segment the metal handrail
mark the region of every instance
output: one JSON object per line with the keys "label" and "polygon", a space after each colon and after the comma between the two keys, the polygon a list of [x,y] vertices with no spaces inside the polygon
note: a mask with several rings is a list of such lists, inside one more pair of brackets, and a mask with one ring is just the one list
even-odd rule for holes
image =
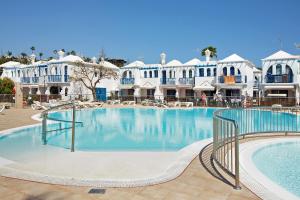
{"label": "metal handrail", "polygon": [[[42,119],[42,140],[44,145],[48,144],[47,143],[47,132],[51,132],[55,130],[47,131],[47,120],[56,121],[61,122],[72,123],[72,126],[68,128],[64,128],[62,129],[61,127],[55,131],[59,130],[72,129],[72,137],[71,148],[71,152],[74,152],[75,148],[75,124],[83,124],[83,122],[76,122],[75,120],[76,110],[76,106],[75,102],[70,102],[72,103],[68,103],[55,106],[50,108],[46,110],[41,113]],[[62,107],[66,107],[67,106],[72,106],[72,121],[59,119],[48,117],[49,112],[57,109]]]}
{"label": "metal handrail", "polygon": [[[297,114],[300,110],[300,107],[254,107],[250,108],[245,108],[223,109],[215,111],[213,118],[213,150],[212,157],[215,163],[227,174],[235,179],[235,188],[240,190],[239,169],[239,139],[249,135],[258,134],[284,133],[285,136],[289,133],[300,133],[300,124],[298,128],[297,118]],[[259,123],[254,123],[254,119],[259,120]],[[266,114],[265,111],[271,112]]]}

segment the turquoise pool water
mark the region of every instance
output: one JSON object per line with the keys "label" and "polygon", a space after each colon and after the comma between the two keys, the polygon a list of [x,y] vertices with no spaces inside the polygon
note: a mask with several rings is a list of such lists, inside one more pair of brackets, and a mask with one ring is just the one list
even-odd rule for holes
{"label": "turquoise pool water", "polygon": [[285,142],[283,143],[278,143],[266,146],[258,150],[253,154],[252,159],[257,168],[270,179],[290,192],[294,194],[300,198],[300,166],[299,168],[300,162],[300,142]]}
{"label": "turquoise pool water", "polygon": [[[102,108],[100,109],[89,109],[76,112],[76,121],[83,121],[83,126],[76,126],[75,150],[90,151],[176,151],[194,142],[212,137],[212,117],[215,109],[211,108],[179,109],[133,108]],[[10,135],[0,138],[0,156],[9,157],[13,154],[14,155],[23,150],[31,151],[33,155],[36,151],[43,149],[41,138],[41,126],[36,127],[21,129]],[[71,130],[49,132],[47,136],[48,146],[60,147],[69,149],[71,144]],[[49,114],[49,116],[59,119],[71,120],[71,111],[64,111]],[[48,130],[57,129],[59,124],[51,124]],[[71,124],[61,123],[61,127],[67,127]]]}

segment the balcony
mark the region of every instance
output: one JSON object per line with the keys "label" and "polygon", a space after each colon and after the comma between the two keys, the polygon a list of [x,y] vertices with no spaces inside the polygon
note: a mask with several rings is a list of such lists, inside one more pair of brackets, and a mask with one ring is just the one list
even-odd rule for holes
{"label": "balcony", "polygon": [[21,83],[25,84],[29,84],[30,82],[30,77],[21,77]]}
{"label": "balcony", "polygon": [[245,75],[245,79],[243,82],[242,77],[243,76],[238,75],[236,76],[219,76],[218,79],[219,83],[230,84],[240,83],[244,83],[245,82],[246,84],[246,78],[247,78]]}
{"label": "balcony", "polygon": [[161,84],[164,85],[175,85],[176,81],[176,79],[174,78],[161,78]]}
{"label": "balcony", "polygon": [[60,75],[48,75],[48,83],[53,83],[62,82],[62,76]]}
{"label": "balcony", "polygon": [[135,81],[135,78],[121,78],[120,83],[124,85],[133,85]]}
{"label": "balcony", "polygon": [[194,78],[179,78],[178,82],[179,82],[180,85],[194,85]]}
{"label": "balcony", "polygon": [[293,83],[293,75],[285,74],[277,75],[273,75],[269,74],[271,75],[266,75],[265,78],[265,82],[268,83]]}
{"label": "balcony", "polygon": [[39,77],[31,77],[31,83],[36,84],[40,83],[39,82]]}

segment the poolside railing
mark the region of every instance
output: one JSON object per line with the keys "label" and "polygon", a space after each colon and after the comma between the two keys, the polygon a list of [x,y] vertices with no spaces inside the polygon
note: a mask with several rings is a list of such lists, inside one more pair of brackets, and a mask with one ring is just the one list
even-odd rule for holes
{"label": "poolside railing", "polygon": [[300,133],[300,107],[285,107],[275,106],[273,107],[262,107],[242,108],[224,109],[215,111],[213,118],[213,146],[212,159],[223,171],[234,179],[234,186],[236,189],[240,188],[239,171],[239,140],[244,138],[249,135],[262,134],[282,134],[284,135]]}
{"label": "poolside railing", "polygon": [[[79,122],[75,121],[76,115],[76,107],[75,102],[71,102],[71,103],[62,104],[57,106],[55,106],[42,112],[41,114],[42,120],[42,140],[44,145],[48,144],[47,143],[47,134],[50,132],[63,131],[61,130],[71,129],[71,138],[72,136],[71,143],[71,152],[74,152],[75,148],[75,130],[76,124],[84,125],[83,124],[83,122]],[[58,119],[53,117],[49,117],[49,112],[53,112],[55,110],[60,109],[63,108],[72,108],[72,120],[68,120]],[[59,123],[59,128],[57,129],[48,130],[48,127],[47,120],[53,121]],[[63,127],[62,128],[61,123],[68,123],[72,125],[69,127]]]}

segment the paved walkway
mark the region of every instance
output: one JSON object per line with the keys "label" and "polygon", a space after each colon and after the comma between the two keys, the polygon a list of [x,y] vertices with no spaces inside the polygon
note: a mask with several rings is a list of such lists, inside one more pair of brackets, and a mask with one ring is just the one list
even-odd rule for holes
{"label": "paved walkway", "polygon": [[[203,199],[207,200],[212,199],[222,200],[249,199],[260,199],[256,196],[245,187],[241,190],[235,190],[230,186],[215,178],[210,174],[206,170],[201,163],[198,156],[187,168],[182,175],[172,181],[152,186],[132,188],[107,188],[104,194],[88,194],[88,191],[92,188],[82,187],[76,187],[53,185],[20,180],[10,178],[0,177],[0,200],[13,199],[13,200],[54,199],[58,200],[69,199],[111,199],[109,200],[120,199],[140,200],[147,199],[169,199],[174,200],[178,199],[182,200],[189,199]],[[5,111],[3,115],[0,114],[0,130],[16,127],[23,125],[37,123],[30,118],[30,116],[38,112],[30,109],[10,109]]]}

